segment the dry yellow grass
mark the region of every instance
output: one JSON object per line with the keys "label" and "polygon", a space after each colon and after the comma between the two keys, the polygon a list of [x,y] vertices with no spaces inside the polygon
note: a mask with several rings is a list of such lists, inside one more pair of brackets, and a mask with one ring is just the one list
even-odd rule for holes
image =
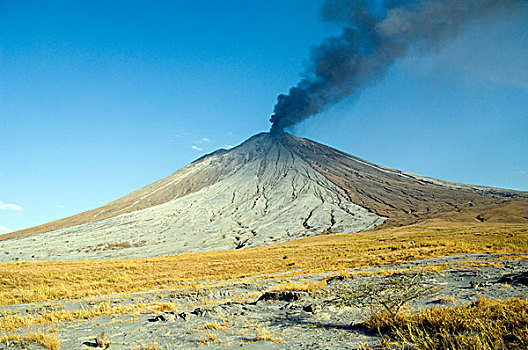
{"label": "dry yellow grass", "polygon": [[41,326],[76,320],[84,320],[99,316],[138,313],[146,312],[151,313],[157,313],[167,311],[173,311],[177,309],[173,303],[156,303],[142,304],[144,303],[125,305],[119,304],[112,306],[111,302],[102,302],[95,305],[89,309],[85,309],[73,311],[59,310],[57,311],[51,310],[47,312],[44,311],[36,316],[30,315],[21,315],[14,313],[5,312],[0,313],[0,333],[12,332],[18,329],[25,328],[32,326]]}
{"label": "dry yellow grass", "polygon": [[59,347],[59,340],[55,333],[47,333],[45,334],[40,332],[36,333],[31,332],[25,335],[0,335],[0,343],[6,343],[8,347],[11,342],[26,343],[36,343],[41,345],[45,348],[51,350],[57,350]]}
{"label": "dry yellow grass", "polygon": [[[175,283],[192,283],[196,281],[211,279],[230,279],[289,270],[302,270],[302,274],[326,271],[332,271],[400,263],[405,261],[461,253],[528,253],[528,224],[458,223],[432,220],[423,224],[350,234],[319,236],[261,248],[198,253],[154,258],[120,260],[24,262],[0,264],[0,304],[4,305],[69,298],[76,298],[115,293],[124,293],[162,288]],[[413,240],[417,244],[408,244]]]}
{"label": "dry yellow grass", "polygon": [[255,341],[270,341],[278,343],[283,343],[282,337],[280,337],[280,333],[272,332],[266,329],[256,328],[255,331]]}
{"label": "dry yellow grass", "polygon": [[274,287],[270,288],[270,291],[282,291],[289,290],[302,291],[310,293],[315,293],[322,290],[326,287],[327,283],[327,279],[322,279],[324,280],[314,282],[307,280],[302,280],[298,282],[283,282]]}
{"label": "dry yellow grass", "polygon": [[221,324],[215,321],[213,322],[208,322],[206,323],[202,326],[198,327],[191,332],[194,333],[201,331],[208,330],[226,331],[227,330],[226,326],[227,324],[225,322]]}
{"label": "dry yellow grass", "polygon": [[366,323],[367,327],[372,330],[377,330],[380,334],[389,335],[389,339],[401,348],[408,344],[412,348],[425,350],[462,349],[496,350],[507,349],[528,349],[528,302],[523,299],[511,298],[513,299],[501,300],[481,299],[469,305],[444,308],[431,308],[422,310],[417,314],[401,313],[394,317],[384,312],[374,313]]}
{"label": "dry yellow grass", "polygon": [[206,330],[200,337],[200,344],[205,344],[210,345],[218,343],[219,341],[217,334],[214,331],[210,330]]}

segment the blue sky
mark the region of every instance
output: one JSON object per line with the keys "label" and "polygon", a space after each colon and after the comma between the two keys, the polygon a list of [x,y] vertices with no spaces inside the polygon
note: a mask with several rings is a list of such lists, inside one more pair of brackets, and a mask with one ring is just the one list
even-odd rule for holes
{"label": "blue sky", "polygon": [[[97,207],[168,175],[207,152],[236,145],[256,133],[270,129],[269,119],[277,94],[284,93],[299,80],[310,46],[338,30],[319,20],[320,1],[148,1],[48,1],[0,0],[0,232],[33,226]],[[393,65],[384,81],[365,89],[360,96],[349,99],[298,125],[292,132],[383,165],[453,181],[528,190],[528,50],[527,13],[520,13],[518,17],[505,23],[488,23],[470,30],[435,55],[410,57]]]}

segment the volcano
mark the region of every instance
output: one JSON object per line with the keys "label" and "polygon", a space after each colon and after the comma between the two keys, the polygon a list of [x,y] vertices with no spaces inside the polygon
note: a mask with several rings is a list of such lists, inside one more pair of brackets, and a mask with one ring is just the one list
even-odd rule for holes
{"label": "volcano", "polygon": [[528,222],[528,192],[517,191],[456,183],[430,178],[380,166],[310,140],[283,133],[260,133],[229,150],[219,150],[200,158],[167,177],[140,189],[104,206],[53,222],[1,236],[0,249],[12,254],[1,254],[0,261],[92,259],[154,256],[212,250],[256,247],[321,234],[358,232],[382,226],[401,226],[436,218],[482,222]]}

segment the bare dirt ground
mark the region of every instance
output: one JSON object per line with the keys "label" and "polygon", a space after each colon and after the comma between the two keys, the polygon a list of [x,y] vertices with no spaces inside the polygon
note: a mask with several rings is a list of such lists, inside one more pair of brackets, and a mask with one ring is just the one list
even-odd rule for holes
{"label": "bare dirt ground", "polygon": [[[11,330],[5,334],[48,333],[56,335],[60,342],[60,349],[89,349],[102,348],[107,345],[109,349],[162,349],[210,347],[218,348],[279,349],[354,349],[367,345],[375,348],[381,338],[379,334],[368,332],[360,325],[372,310],[365,308],[341,306],[331,302],[335,290],[354,287],[365,282],[377,283],[395,274],[416,271],[423,273],[425,283],[438,288],[438,292],[412,302],[410,308],[440,307],[466,304],[484,297],[503,299],[511,297],[526,297],[528,290],[528,255],[516,255],[464,254],[445,257],[413,261],[397,266],[376,267],[359,270],[338,271],[307,275],[294,270],[281,274],[255,276],[234,280],[201,281],[191,286],[168,285],[160,290],[129,294],[116,294],[90,298],[4,306],[0,307],[0,318],[31,316],[31,320],[47,320]],[[0,344],[0,349],[41,349],[42,345],[15,340]],[[85,318],[56,321],[56,315],[74,314],[81,311],[87,311]],[[100,310],[100,316],[89,316],[89,310]],[[99,348],[96,339],[102,333],[103,346]]]}

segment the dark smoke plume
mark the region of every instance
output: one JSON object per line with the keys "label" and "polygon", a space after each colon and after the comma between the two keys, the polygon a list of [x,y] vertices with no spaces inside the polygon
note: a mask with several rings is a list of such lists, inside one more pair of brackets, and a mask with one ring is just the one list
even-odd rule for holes
{"label": "dark smoke plume", "polygon": [[358,94],[361,89],[380,80],[395,61],[404,57],[410,52],[424,54],[438,49],[455,38],[469,25],[478,21],[489,21],[503,19],[528,3],[528,0],[386,0],[380,5],[380,1],[370,0],[325,0],[322,9],[323,20],[344,25],[342,32],[339,36],[328,37],[320,44],[311,48],[308,66],[302,80],[286,94],[279,95],[270,120],[272,124],[271,132],[279,132],[319,112],[347,96]]}

